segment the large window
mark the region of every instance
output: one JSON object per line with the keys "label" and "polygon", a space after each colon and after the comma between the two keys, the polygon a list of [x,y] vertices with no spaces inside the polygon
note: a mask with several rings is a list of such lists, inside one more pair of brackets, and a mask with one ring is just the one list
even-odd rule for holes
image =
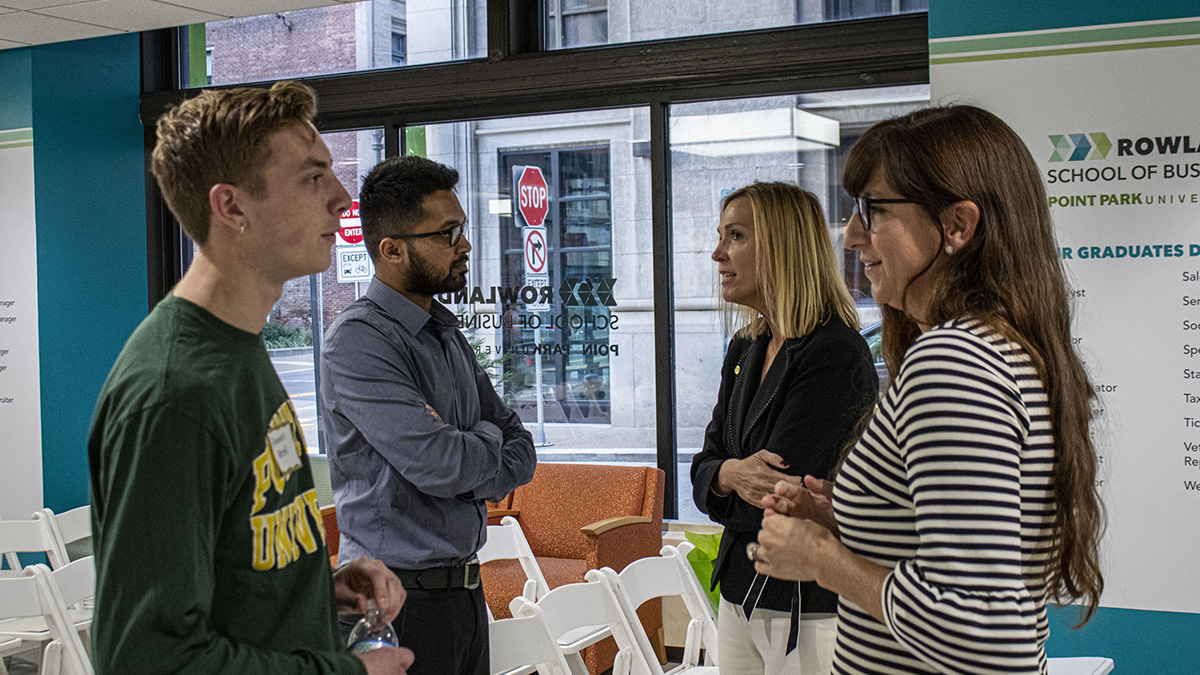
{"label": "large window", "polygon": [[[842,227],[853,209],[841,186],[841,171],[845,152],[861,130],[872,123],[902,113],[928,102],[927,86],[719,101],[673,105],[670,110],[670,150],[675,279],[673,286],[676,353],[688,355],[676,361],[676,416],[680,483],[678,507],[679,519],[707,521],[692,502],[689,473],[690,459],[699,450],[716,401],[725,349],[737,326],[727,325],[720,303],[716,264],[709,258],[717,242],[716,231],[723,197],[753,181],[782,181],[796,184],[815,194],[824,207],[834,248],[841,251]],[[844,272],[858,303],[864,329],[879,316],[873,300],[857,280],[864,279],[856,255],[846,255]]]}
{"label": "large window", "polygon": [[[230,19],[190,27],[208,47],[209,81],[199,80],[200,71],[185,68],[184,72],[192,72],[190,86],[230,84],[370,70],[398,66],[434,63],[481,57],[486,51],[486,15],[484,3],[470,0],[364,0],[356,2]],[[192,59],[206,58],[204,52],[189,53]]]}
{"label": "large window", "polygon": [[[282,295],[270,312],[264,332],[272,362],[292,401],[303,430],[310,454],[324,454],[324,436],[319,417],[318,400],[319,381],[316,367],[324,331],[343,310],[366,290],[370,270],[364,246],[352,234],[350,241],[338,234],[332,264],[324,273],[293,279],[285,284]],[[330,149],[335,173],[356,203],[362,180],[374,165],[383,159],[383,131],[379,129],[321,134]],[[342,214],[343,227],[349,233],[357,222],[357,214],[353,209]]]}
{"label": "large window", "polygon": [[409,127],[407,137],[424,139],[423,145],[411,142],[408,149],[460,170],[459,197],[468,215],[472,268],[466,289],[438,297],[460,316],[460,324],[498,389],[534,435],[542,461],[577,461],[655,464],[655,443],[652,288],[649,247],[638,250],[639,226],[645,223],[650,175],[645,160],[632,154],[634,128],[648,117],[646,110],[626,109]]}
{"label": "large window", "polygon": [[546,48],[555,49],[607,43],[611,44],[846,20],[927,11],[929,0],[741,0],[735,3],[724,0],[629,0],[622,2],[603,0],[545,0],[546,24]]}
{"label": "large window", "polygon": [[[706,521],[691,503],[688,467],[711,415],[730,329],[723,321],[711,256],[722,195],[755,179],[791,180],[817,194],[826,210],[836,249],[852,207],[839,182],[847,149],[870,124],[928,101],[927,28],[923,17],[902,15],[918,6],[903,0],[868,6],[854,0],[752,0],[748,3],[560,0],[521,4],[495,0],[374,0],[330,9],[353,8],[355,21],[370,19],[370,41],[352,30],[355,59],[374,67],[400,62],[424,67],[307,78],[320,94],[322,131],[347,138],[333,151],[350,192],[357,195],[358,179],[384,156],[419,153],[458,169],[472,262],[466,291],[441,298],[453,310],[497,387],[534,433],[540,460],[653,464],[666,471],[666,517]],[[271,321],[313,330],[312,348],[276,353],[276,363],[303,417],[311,449],[322,451],[311,356],[322,330],[363,287],[338,276],[355,266],[351,256],[328,273],[290,283]],[[272,69],[290,30],[281,17],[256,17],[283,39],[264,40],[261,63],[247,64],[236,78],[222,69],[221,40],[187,40],[193,50],[213,45],[213,84],[298,75]],[[162,241],[151,243],[151,288],[160,298],[182,271],[186,255],[170,220],[161,220]],[[877,314],[854,256],[846,255],[844,270],[865,324]],[[142,100],[146,120],[185,94],[154,78]],[[142,41],[148,60],[176,58],[180,35]],[[646,46],[616,43],[693,35]],[[284,13],[293,33],[314,28]],[[508,13],[482,25],[485,7]],[[148,210],[150,219],[166,218],[160,202]],[[449,45],[433,59],[433,43]],[[192,72],[184,86],[206,77]]]}

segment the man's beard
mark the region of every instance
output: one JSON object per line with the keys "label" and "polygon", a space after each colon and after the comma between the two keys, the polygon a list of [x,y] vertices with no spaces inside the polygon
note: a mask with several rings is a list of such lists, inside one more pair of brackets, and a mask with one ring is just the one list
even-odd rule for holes
{"label": "man's beard", "polygon": [[407,277],[407,288],[410,293],[424,297],[432,297],[439,294],[458,291],[466,286],[466,275],[458,273],[453,268],[466,259],[466,253],[455,259],[450,269],[443,274],[439,270],[416,251],[412,246],[405,242],[409,252],[409,265]]}

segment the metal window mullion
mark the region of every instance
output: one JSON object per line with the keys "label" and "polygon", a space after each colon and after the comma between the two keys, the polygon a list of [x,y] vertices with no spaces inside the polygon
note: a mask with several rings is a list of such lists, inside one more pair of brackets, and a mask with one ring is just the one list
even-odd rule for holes
{"label": "metal window mullion", "polygon": [[384,130],[385,158],[390,158],[399,156],[403,154],[402,148],[406,148],[406,144],[407,126],[400,122],[393,122],[386,124]]}
{"label": "metal window mullion", "polygon": [[664,519],[678,518],[678,464],[676,414],[673,275],[673,244],[670,207],[669,102],[659,101],[650,105],[650,120],[653,286],[654,313],[657,464],[665,472]]}

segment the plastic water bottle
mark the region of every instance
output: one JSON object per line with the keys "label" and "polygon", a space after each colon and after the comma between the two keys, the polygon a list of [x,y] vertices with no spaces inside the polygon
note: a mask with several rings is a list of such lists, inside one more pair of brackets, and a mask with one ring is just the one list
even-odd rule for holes
{"label": "plastic water bottle", "polygon": [[398,640],[391,626],[383,617],[379,607],[374,599],[368,599],[366,612],[352,630],[347,643],[350,651],[354,653],[362,653],[384,647],[398,647]]}

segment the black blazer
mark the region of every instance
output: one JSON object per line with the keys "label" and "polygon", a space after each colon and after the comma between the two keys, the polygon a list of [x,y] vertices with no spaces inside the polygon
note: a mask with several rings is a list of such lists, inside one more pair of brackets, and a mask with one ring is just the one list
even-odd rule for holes
{"label": "black blazer", "polygon": [[[760,386],[760,378],[770,337],[766,334],[755,339],[735,338],[729,345],[723,368],[718,400],[700,452],[694,456],[691,468],[694,500],[700,510],[725,527],[711,582],[714,587],[720,580],[724,599],[741,605],[756,574],[744,551],[747,543],[757,540],[763,516],[761,507],[751,506],[735,493],[720,498],[712,489],[721,464],[727,459],[747,457],[764,448],[782,456],[789,466],[788,475],[828,477],[843,447],[862,415],[875,401],[878,385],[877,376],[865,339],[835,316],[804,337],[787,339]],[[837,596],[812,582],[801,583],[801,613],[836,612]],[[789,612],[795,584],[771,578],[767,583],[757,607]]]}

